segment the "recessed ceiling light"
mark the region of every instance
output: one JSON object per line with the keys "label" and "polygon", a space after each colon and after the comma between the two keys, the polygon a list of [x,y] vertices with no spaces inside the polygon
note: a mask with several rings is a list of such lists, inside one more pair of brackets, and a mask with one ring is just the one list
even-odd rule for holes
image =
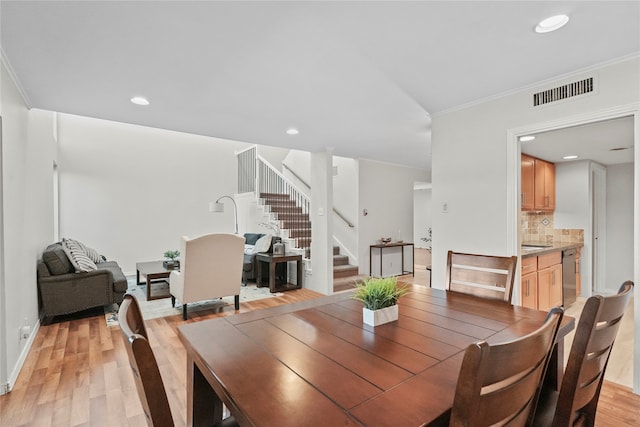
{"label": "recessed ceiling light", "polygon": [[299,131],[297,129],[293,128],[290,128],[286,130],[286,133],[289,135],[295,135],[299,134]]}
{"label": "recessed ceiling light", "polygon": [[563,159],[566,160],[571,160],[576,159],[579,157],[576,155],[566,155],[568,156],[563,156]]}
{"label": "recessed ceiling light", "polygon": [[519,139],[520,142],[525,142],[534,140],[536,137],[532,135],[527,135],[529,136],[521,136]]}
{"label": "recessed ceiling light", "polygon": [[560,14],[562,15],[556,15],[545,19],[539,22],[535,29],[536,33],[545,33],[554,31],[564,26],[569,21],[569,17],[566,15]]}
{"label": "recessed ceiling light", "polygon": [[139,96],[135,96],[130,99],[130,101],[134,104],[144,106],[146,106],[150,104],[150,102],[145,97]]}

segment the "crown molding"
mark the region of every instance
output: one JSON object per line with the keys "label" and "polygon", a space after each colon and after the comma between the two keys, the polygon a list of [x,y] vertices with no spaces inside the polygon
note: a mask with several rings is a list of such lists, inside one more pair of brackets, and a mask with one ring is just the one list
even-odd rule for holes
{"label": "crown molding", "polygon": [[0,61],[6,70],[24,101],[28,109],[32,109],[32,104],[26,92],[20,82],[17,75],[12,67],[8,58],[3,48],[0,46]]}

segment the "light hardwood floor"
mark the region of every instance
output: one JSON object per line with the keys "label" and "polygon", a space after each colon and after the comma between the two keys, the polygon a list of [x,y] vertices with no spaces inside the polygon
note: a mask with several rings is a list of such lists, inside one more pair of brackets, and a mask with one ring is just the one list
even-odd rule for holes
{"label": "light hardwood floor", "polygon": [[[1,427],[37,426],[147,426],[138,398],[119,328],[107,326],[103,315],[81,319],[65,321],[41,327],[14,388],[9,394],[0,397],[0,423]],[[186,353],[177,335],[177,327],[185,322],[178,315],[146,321],[152,347],[159,364],[177,426],[184,426],[186,421]],[[640,396],[633,395],[628,388],[607,382],[603,388],[596,426],[640,426]],[[315,298],[320,295],[307,289],[286,292],[283,296],[241,304],[241,312]],[[236,313],[230,306],[215,311],[191,313],[187,323]],[[428,272],[417,267],[415,276],[402,276],[401,280],[424,285],[428,285]]]}

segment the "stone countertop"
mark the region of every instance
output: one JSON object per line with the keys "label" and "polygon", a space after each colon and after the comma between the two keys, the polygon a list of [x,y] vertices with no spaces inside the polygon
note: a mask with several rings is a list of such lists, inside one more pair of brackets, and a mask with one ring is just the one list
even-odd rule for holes
{"label": "stone countertop", "polygon": [[524,258],[542,255],[554,252],[559,251],[575,248],[579,248],[585,245],[582,243],[572,243],[566,242],[554,243],[550,245],[546,243],[532,242],[527,242],[523,244],[538,246],[543,248],[537,249],[527,249],[524,245],[521,249],[521,257]]}

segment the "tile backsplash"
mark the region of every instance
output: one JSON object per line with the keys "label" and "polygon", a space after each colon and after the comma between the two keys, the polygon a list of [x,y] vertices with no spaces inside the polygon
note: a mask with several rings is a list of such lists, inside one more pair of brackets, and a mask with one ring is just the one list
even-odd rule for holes
{"label": "tile backsplash", "polygon": [[551,244],[556,243],[584,243],[584,230],[580,229],[554,229],[554,222],[553,213],[541,212],[522,212],[521,217],[522,242],[530,242]]}

